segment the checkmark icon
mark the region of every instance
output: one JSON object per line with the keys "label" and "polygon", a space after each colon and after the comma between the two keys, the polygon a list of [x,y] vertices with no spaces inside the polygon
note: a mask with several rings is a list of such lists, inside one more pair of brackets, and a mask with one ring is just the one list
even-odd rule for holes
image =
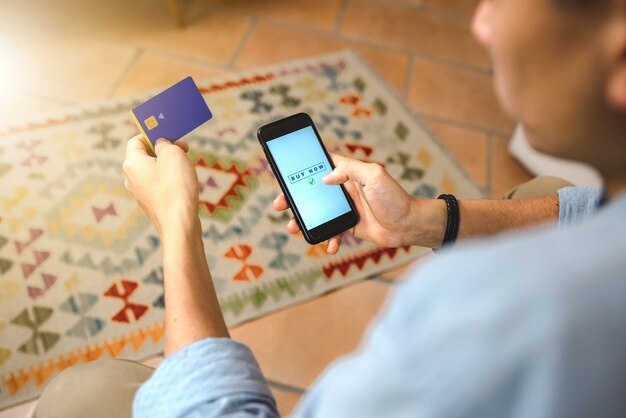
{"label": "checkmark icon", "polygon": [[308,182],[310,185],[314,185],[315,184],[315,180],[314,178],[310,178],[309,177]]}

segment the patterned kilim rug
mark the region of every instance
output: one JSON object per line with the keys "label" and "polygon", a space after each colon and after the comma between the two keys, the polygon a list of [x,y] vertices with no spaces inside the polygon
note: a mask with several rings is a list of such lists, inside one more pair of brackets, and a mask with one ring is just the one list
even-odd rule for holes
{"label": "patterned kilim rug", "polygon": [[[164,308],[160,243],[153,226],[124,188],[121,167],[127,139],[137,133],[127,111],[153,94],[148,94],[83,108],[44,121],[12,126],[0,130],[0,408],[37,396],[51,377],[72,364],[108,357],[140,359],[162,352]],[[411,261],[428,250],[420,248],[381,248],[347,237],[338,256],[328,257],[321,245],[311,247],[300,237],[286,234],[286,217],[273,212],[271,204],[279,190],[255,137],[259,125],[303,110],[313,117],[330,150],[355,158],[381,162],[415,196],[432,197],[443,191],[476,198],[482,193],[401,104],[389,88],[352,52],[342,52],[198,83],[215,117],[188,137],[201,185],[201,215],[206,254],[227,322],[231,326]]]}

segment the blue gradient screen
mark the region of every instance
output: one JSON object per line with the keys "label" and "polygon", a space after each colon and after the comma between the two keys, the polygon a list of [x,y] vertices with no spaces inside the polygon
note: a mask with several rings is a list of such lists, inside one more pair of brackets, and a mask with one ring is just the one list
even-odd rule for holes
{"label": "blue gradient screen", "polygon": [[349,212],[351,208],[340,186],[323,184],[322,178],[332,171],[330,164],[320,144],[312,127],[309,126],[280,137],[268,141],[267,145],[280,173],[304,222],[306,229],[310,230],[339,216]]}

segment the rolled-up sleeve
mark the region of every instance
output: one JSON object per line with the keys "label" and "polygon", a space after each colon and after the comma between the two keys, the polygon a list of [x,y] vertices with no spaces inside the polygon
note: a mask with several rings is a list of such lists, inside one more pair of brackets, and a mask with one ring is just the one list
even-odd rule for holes
{"label": "rolled-up sleeve", "polygon": [[559,225],[569,225],[579,221],[595,211],[602,198],[603,190],[597,187],[566,187],[558,190],[559,198]]}
{"label": "rolled-up sleeve", "polygon": [[270,418],[279,417],[275,401],[257,362],[249,348],[237,341],[221,338],[209,338],[197,342],[167,357],[148,381],[141,386],[134,399],[133,410],[133,417],[166,417],[170,418],[183,417],[255,417]]}

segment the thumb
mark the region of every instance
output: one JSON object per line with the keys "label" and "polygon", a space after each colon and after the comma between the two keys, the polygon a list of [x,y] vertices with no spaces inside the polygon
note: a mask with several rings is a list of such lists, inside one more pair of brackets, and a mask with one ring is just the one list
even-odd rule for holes
{"label": "thumb", "polygon": [[173,146],[173,143],[168,140],[164,138],[160,138],[156,141],[155,146],[155,153],[157,157],[161,153],[166,149],[171,146]]}
{"label": "thumb", "polygon": [[384,170],[379,164],[373,163],[367,163],[357,160],[333,155],[333,160],[336,161],[336,166],[334,170],[323,178],[324,183],[330,185],[335,185],[344,183],[350,180],[357,182],[364,186],[371,182],[374,176],[381,174],[380,171]]}
{"label": "thumb", "polygon": [[148,154],[146,147],[146,141],[141,133],[139,134],[129,140],[127,144],[126,155],[127,160],[130,156],[136,155],[147,156]]}

